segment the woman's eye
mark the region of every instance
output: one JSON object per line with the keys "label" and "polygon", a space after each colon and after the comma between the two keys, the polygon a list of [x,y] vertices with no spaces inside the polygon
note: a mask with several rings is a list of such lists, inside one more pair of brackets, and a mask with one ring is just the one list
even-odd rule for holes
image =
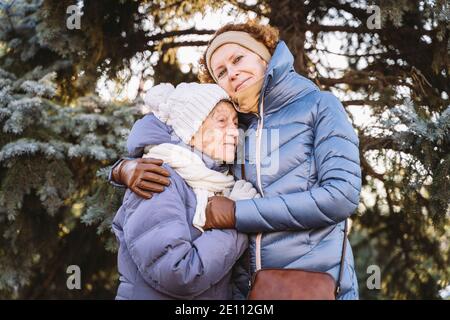
{"label": "woman's eye", "polygon": [[217,76],[219,78],[220,78],[225,74],[225,70],[222,70],[222,72],[221,70]]}
{"label": "woman's eye", "polygon": [[240,55],[242,56],[237,56],[234,60],[233,62],[235,63],[239,62],[239,60],[244,56]]}

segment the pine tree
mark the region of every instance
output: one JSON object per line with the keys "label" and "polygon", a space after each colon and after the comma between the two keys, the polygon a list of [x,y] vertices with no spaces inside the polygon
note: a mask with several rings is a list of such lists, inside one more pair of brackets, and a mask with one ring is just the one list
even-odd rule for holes
{"label": "pine tree", "polygon": [[[32,3],[16,1],[3,6],[0,37],[2,41],[8,40],[13,49],[2,56],[2,66],[15,73],[0,68],[0,182],[0,298],[53,298],[91,296],[112,298],[117,277],[115,256],[109,251],[114,250],[115,240],[109,230],[113,212],[118,208],[123,190],[113,188],[107,184],[105,177],[107,166],[125,153],[125,138],[140,112],[139,100],[132,104],[107,104],[92,94],[81,97],[70,104],[65,104],[64,75],[68,62],[55,52],[40,54],[47,49],[46,43],[37,38],[41,34],[32,28],[39,29],[38,16],[39,0]],[[66,286],[66,269],[72,263],[81,267],[85,290],[80,292],[68,290]],[[39,58],[48,55],[60,57],[52,62],[42,65]],[[102,203],[104,211],[98,212],[98,203]]]}
{"label": "pine tree", "polygon": [[[108,261],[110,265],[103,265],[109,270],[116,265],[113,256],[104,251],[98,239],[94,236],[96,232],[103,237],[107,248],[113,249],[115,241],[109,232],[112,215],[102,216],[106,213],[97,209],[99,203],[110,213],[117,210],[123,191],[113,188],[106,183],[104,173],[107,165],[125,153],[125,139],[133,122],[140,111],[138,106],[106,105],[93,95],[78,99],[75,106],[58,105],[52,99],[56,86],[52,84],[53,73],[39,78],[40,70],[34,70],[35,77],[31,77],[26,80],[0,69],[1,103],[0,107],[2,135],[0,141],[1,182],[0,203],[0,230],[2,235],[0,257],[0,292],[14,289],[18,298],[38,297],[42,294],[35,291],[53,289],[47,296],[51,297],[57,292],[64,292],[65,268],[71,264],[81,264],[88,256],[91,260],[83,263],[96,265],[95,269],[81,268],[86,279],[96,276],[98,266]],[[38,279],[53,286],[49,288],[37,286],[21,292],[25,284],[37,283]],[[89,225],[101,221],[97,230],[93,227],[88,228],[80,223],[80,214],[84,223]],[[108,257],[105,261],[97,261],[102,256]],[[91,197],[101,202],[91,203]],[[60,279],[59,288],[55,280]]]}
{"label": "pine tree", "polygon": [[[95,92],[97,80],[104,75],[124,81],[118,74],[128,68],[131,56],[144,49],[145,40],[129,41],[144,35],[143,29],[137,28],[133,34],[133,18],[118,26],[112,21],[120,16],[127,17],[131,11],[138,15],[136,1],[125,1],[102,7],[98,2],[84,2],[86,17],[102,14],[109,17],[103,26],[97,19],[86,19],[87,28],[68,32],[66,25],[66,8],[72,1],[2,1],[0,10],[0,170],[0,298],[113,298],[118,282],[115,253],[116,241],[111,231],[111,221],[121,202],[125,190],[112,187],[106,180],[110,164],[126,154],[125,141],[133,123],[142,116],[143,106],[139,97],[133,101],[102,101]],[[194,80],[192,73],[185,74],[179,71],[173,59],[160,59],[155,66],[147,65],[158,73],[153,80],[177,82]],[[80,266],[83,282],[82,291],[70,290],[66,287],[67,267],[73,264]],[[110,41],[121,34],[126,29],[128,38],[120,37],[124,42],[111,45]],[[104,26],[116,28],[103,33]],[[127,43],[137,46],[127,50]],[[178,74],[178,80],[172,78]]]}
{"label": "pine tree", "polygon": [[[111,220],[120,204],[124,190],[111,187],[105,180],[109,165],[126,153],[124,143],[133,122],[142,115],[140,97],[133,101],[103,101],[97,97],[96,84],[101,76],[124,83],[128,80],[132,60],[137,59],[142,67],[141,82],[150,79],[155,83],[193,81],[194,73],[181,74],[175,55],[177,48],[184,46],[204,46],[212,31],[179,26],[207,8],[219,9],[226,6],[228,15],[246,14],[276,26],[294,55],[296,70],[316,82],[322,89],[333,91],[342,101],[353,121],[352,110],[365,107],[371,114],[369,122],[354,126],[359,134],[363,175],[363,193],[350,235],[363,298],[436,298],[440,289],[449,285],[450,147],[449,61],[450,39],[450,8],[447,1],[362,1],[330,0],[304,1],[290,0],[245,2],[236,0],[220,1],[197,0],[135,1],[82,1],[81,29],[68,30],[66,25],[68,0],[12,0],[0,2],[0,298],[113,298],[117,283],[114,238],[110,231]],[[73,263],[81,266],[84,290],[68,290],[66,268]],[[368,290],[366,268],[374,264],[382,268],[381,290]],[[375,17],[369,9],[380,9],[380,25],[373,28],[369,23]],[[337,57],[344,57],[349,67],[338,69],[332,61]],[[330,39],[341,39],[340,51],[327,47]],[[185,35],[196,35],[198,40],[185,40]],[[151,63],[153,54],[160,58]]]}

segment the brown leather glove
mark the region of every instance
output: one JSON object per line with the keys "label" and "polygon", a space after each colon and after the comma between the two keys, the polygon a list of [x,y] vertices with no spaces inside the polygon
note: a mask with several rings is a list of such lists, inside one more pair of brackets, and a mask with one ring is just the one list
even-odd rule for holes
{"label": "brown leather glove", "polygon": [[161,167],[163,161],[159,159],[147,158],[139,158],[132,160],[124,160],[115,167],[112,173],[112,179],[116,182],[125,185],[135,193],[143,198],[150,199],[153,195],[153,193],[160,193],[164,191],[164,187],[170,184],[169,178],[170,174],[165,168]]}
{"label": "brown leather glove", "polygon": [[215,196],[208,198],[206,210],[206,220],[205,225],[203,228],[204,230],[213,229],[234,229],[236,221],[235,216],[235,202],[227,197],[219,196]]}

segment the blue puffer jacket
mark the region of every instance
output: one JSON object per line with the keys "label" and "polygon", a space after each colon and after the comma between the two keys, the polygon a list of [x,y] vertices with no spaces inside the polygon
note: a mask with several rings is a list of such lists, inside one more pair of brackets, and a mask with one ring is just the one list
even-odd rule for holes
{"label": "blue puffer jacket", "polygon": [[[245,141],[245,173],[248,180],[257,186],[264,198],[236,202],[236,229],[248,233],[261,233],[261,260],[263,268],[297,268],[327,272],[337,279],[343,238],[344,220],[354,212],[358,205],[361,186],[361,174],[359,158],[359,142],[342,105],[334,95],[328,92],[321,92],[312,82],[296,73],[293,68],[293,57],[284,43],[280,41],[268,66],[260,99],[259,116],[247,115],[244,120],[248,126]],[[347,241],[347,251],[339,299],[358,299],[358,288],[351,248]],[[257,235],[252,235],[250,242],[251,264],[255,270],[256,243]],[[236,165],[237,176],[241,171],[241,167]]]}
{"label": "blue puffer jacket", "polygon": [[[248,236],[233,230],[213,230],[202,233],[192,225],[196,204],[196,198],[194,192],[176,172],[168,166],[164,165],[171,175],[171,184],[161,194],[156,194],[149,200],[141,198],[128,189],[124,197],[123,202],[113,221],[113,229],[119,242],[118,263],[120,282],[116,299],[231,299],[233,295],[232,280],[232,268],[236,262],[248,246]],[[147,131],[157,144],[174,142],[170,135],[171,130],[153,116],[146,116],[153,124]],[[218,165],[207,156],[203,156],[206,165],[211,169],[221,171],[226,168]]]}
{"label": "blue puffer jacket", "polygon": [[[327,272],[337,279],[344,231],[344,220],[353,214],[358,205],[361,186],[361,174],[359,158],[359,141],[342,105],[332,93],[320,91],[312,82],[296,73],[293,67],[293,57],[284,42],[280,41],[268,65],[262,90],[258,115],[241,115],[240,119],[246,128],[244,150],[238,150],[238,159],[245,158],[245,177],[256,186],[263,197],[259,199],[236,201],[236,229],[251,234],[249,248],[251,273],[256,269],[257,238],[261,249],[262,268],[297,268]],[[347,251],[339,299],[358,299],[358,287],[351,247],[347,241]],[[152,137],[143,133],[136,135],[129,135],[128,148],[131,156],[138,156],[142,150],[142,146],[152,141]],[[241,178],[241,164],[235,164],[234,170],[237,177]]]}

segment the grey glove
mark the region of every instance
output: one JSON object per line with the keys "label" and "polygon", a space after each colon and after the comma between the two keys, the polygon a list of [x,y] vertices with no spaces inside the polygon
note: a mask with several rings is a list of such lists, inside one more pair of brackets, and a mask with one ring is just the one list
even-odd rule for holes
{"label": "grey glove", "polygon": [[223,195],[234,201],[241,200],[243,200],[255,198],[259,198],[261,197],[251,183],[244,180],[237,180],[232,190],[228,189],[226,189],[223,193]]}

